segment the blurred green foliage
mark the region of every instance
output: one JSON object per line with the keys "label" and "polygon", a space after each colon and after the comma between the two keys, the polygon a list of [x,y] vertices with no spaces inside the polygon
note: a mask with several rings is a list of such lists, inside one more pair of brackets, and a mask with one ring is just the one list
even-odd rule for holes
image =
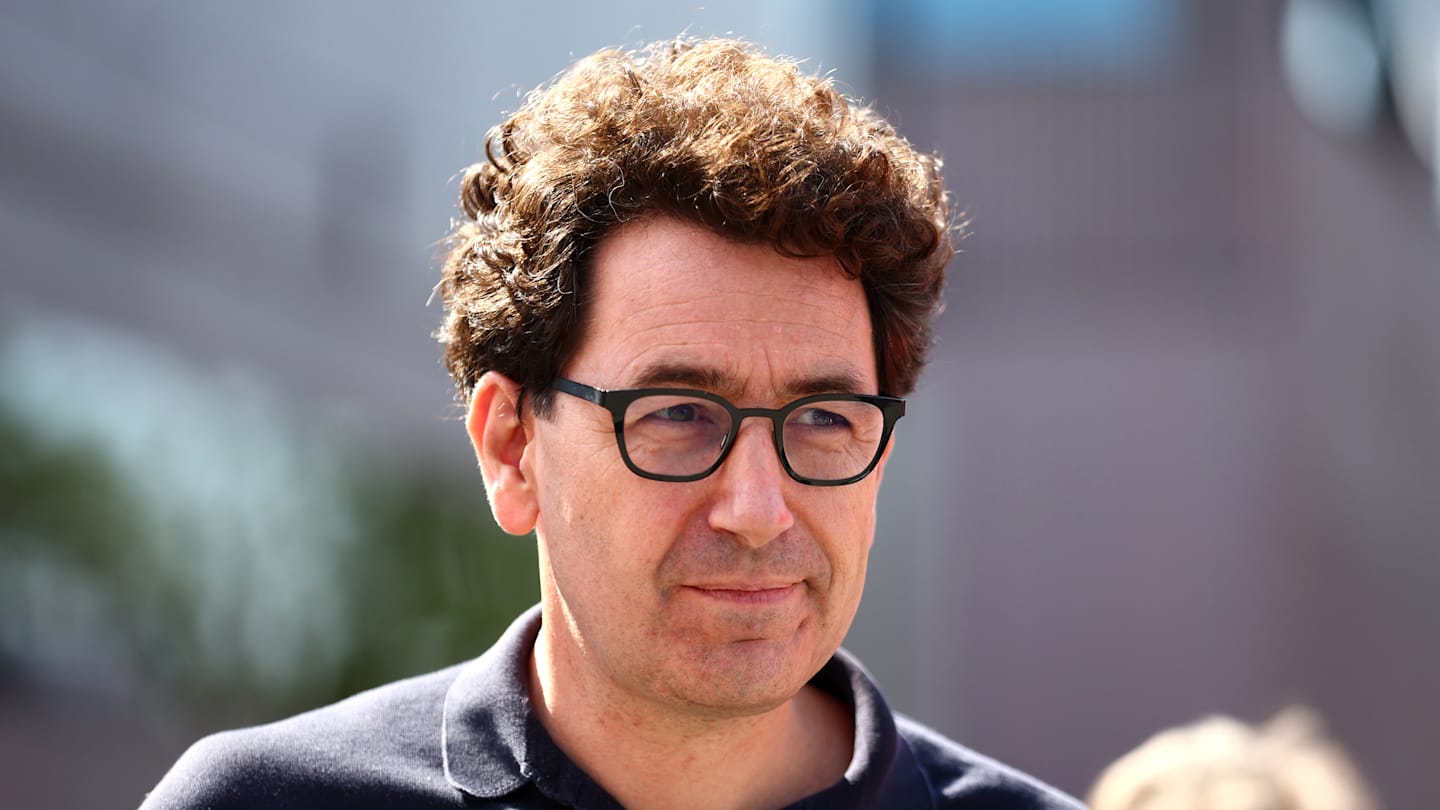
{"label": "blurred green foliage", "polygon": [[533,537],[508,537],[493,523],[477,469],[471,487],[419,473],[372,472],[356,480],[353,492],[365,539],[346,560],[347,579],[356,597],[355,618],[360,631],[357,643],[346,660],[335,693],[344,694],[410,674],[429,671],[482,653],[521,612],[539,600],[537,553]]}
{"label": "blurred green foliage", "polygon": [[[219,485],[207,490],[212,501],[245,489],[246,477],[278,476],[278,490],[229,505],[199,500],[186,488],[166,485],[159,472],[151,479],[144,464],[124,463],[93,433],[40,428],[34,415],[0,395],[0,674],[15,678],[91,683],[106,679],[169,695],[195,716],[230,722],[261,720],[332,701],[368,687],[470,658],[482,652],[521,610],[538,600],[534,539],[507,537],[492,523],[478,472],[465,481],[396,463],[298,421],[265,438],[237,431],[221,441],[288,443],[307,435],[288,470],[259,463],[252,470],[230,458]],[[182,426],[161,415],[161,432],[138,455],[162,454],[164,444],[189,443]],[[214,524],[229,521],[255,524],[235,527]]]}

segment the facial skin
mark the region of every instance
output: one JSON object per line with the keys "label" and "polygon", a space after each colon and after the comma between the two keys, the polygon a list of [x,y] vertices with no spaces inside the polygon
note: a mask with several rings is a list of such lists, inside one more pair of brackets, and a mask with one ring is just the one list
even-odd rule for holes
{"label": "facial skin", "polygon": [[[861,482],[839,487],[812,487],[790,480],[780,464],[767,420],[747,419],[725,464],[707,479],[686,483],[648,481],[626,470],[618,451],[609,413],[597,406],[560,393],[547,417],[515,420],[515,384],[492,371],[477,389],[470,420],[496,519],[513,534],[535,529],[540,548],[543,624],[534,659],[541,680],[569,684],[593,704],[641,714],[714,719],[759,715],[786,704],[830,657],[847,631],[861,596],[883,463]],[[741,245],[677,220],[653,218],[627,225],[603,239],[593,258],[586,324],[562,375],[602,389],[673,386],[709,389],[741,407],[777,407],[816,391],[878,393],[878,380],[866,299],[859,280],[845,277],[832,258],[784,258],[767,246]]]}

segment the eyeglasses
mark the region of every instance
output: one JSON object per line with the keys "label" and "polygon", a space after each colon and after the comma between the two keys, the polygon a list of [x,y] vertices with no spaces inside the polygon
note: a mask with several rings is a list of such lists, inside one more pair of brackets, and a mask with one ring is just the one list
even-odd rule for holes
{"label": "eyeglasses", "polygon": [[678,388],[652,388],[604,390],[556,377],[550,387],[610,410],[621,458],[632,472],[647,479],[671,482],[688,482],[703,479],[720,467],[734,445],[743,419],[760,416],[771,420],[775,444],[782,466],[795,481],[812,486],[840,486],[861,480],[875,468],[898,419],[905,414],[905,400],[892,397],[855,394],[821,394],[803,397],[777,409],[736,407],[722,397],[702,391]]}

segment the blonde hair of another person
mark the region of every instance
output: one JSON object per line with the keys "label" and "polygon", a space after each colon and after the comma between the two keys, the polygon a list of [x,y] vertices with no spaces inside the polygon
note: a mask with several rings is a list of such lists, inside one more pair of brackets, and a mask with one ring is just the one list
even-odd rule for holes
{"label": "blonde hair of another person", "polygon": [[1307,709],[1292,706],[1258,728],[1228,717],[1215,716],[1159,733],[1109,766],[1100,776],[1087,798],[1093,810],[1380,810],[1380,806],[1348,754],[1326,734],[1318,715]]}

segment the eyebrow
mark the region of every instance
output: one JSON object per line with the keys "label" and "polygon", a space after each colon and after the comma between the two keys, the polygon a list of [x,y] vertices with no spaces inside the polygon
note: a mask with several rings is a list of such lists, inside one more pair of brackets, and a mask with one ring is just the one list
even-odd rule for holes
{"label": "eyebrow", "polygon": [[[662,363],[643,368],[632,387],[661,387],[670,386],[694,388],[722,394],[733,394],[744,388],[740,376],[717,368],[679,363]],[[802,396],[824,393],[855,393],[861,391],[862,385],[859,374],[849,368],[789,379],[783,390],[789,396]]]}

